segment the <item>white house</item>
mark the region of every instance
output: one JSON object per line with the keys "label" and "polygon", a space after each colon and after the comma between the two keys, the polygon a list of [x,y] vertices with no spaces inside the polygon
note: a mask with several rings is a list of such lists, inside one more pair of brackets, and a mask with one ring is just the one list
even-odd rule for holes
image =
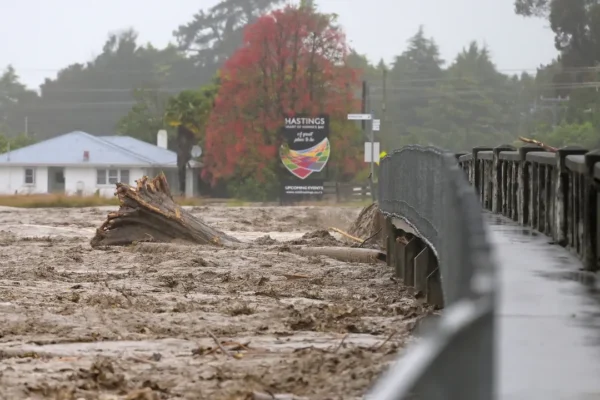
{"label": "white house", "polygon": [[[0,194],[33,194],[56,193],[87,195],[99,194],[106,197],[114,196],[116,182],[132,184],[144,175],[153,177],[162,171],[166,176],[174,194],[178,192],[177,154],[167,149],[166,135],[158,135],[157,146],[126,136],[95,136],[79,131],[75,131],[0,155]],[[186,197],[197,196],[199,163],[192,162],[186,176]]]}

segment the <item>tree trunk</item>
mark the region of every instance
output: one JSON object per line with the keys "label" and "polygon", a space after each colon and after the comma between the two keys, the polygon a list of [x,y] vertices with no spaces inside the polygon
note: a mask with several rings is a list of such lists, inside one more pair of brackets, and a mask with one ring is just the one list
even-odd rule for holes
{"label": "tree trunk", "polygon": [[178,175],[180,196],[185,196],[186,192],[186,175],[187,165],[191,158],[191,153],[195,138],[193,132],[191,131],[183,125],[179,125],[177,132],[177,155]]}
{"label": "tree trunk", "polygon": [[234,246],[240,243],[237,239],[211,227],[181,208],[173,199],[165,175],[161,174],[149,182],[146,176],[137,181],[137,188],[118,182],[116,194],[119,200],[120,206],[119,211],[109,213],[105,222],[96,230],[96,234],[91,241],[92,247],[116,245],[126,245],[136,242],[171,242],[176,240],[199,244],[209,244],[219,246]]}

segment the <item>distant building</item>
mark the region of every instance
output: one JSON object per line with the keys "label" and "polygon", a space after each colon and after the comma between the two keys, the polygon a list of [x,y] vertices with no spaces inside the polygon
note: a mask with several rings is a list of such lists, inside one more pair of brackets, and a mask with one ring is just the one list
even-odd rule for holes
{"label": "distant building", "polygon": [[[0,194],[33,194],[56,193],[91,195],[98,193],[102,196],[109,197],[114,195],[115,183],[120,182],[134,185],[136,180],[145,175],[152,178],[163,170],[174,194],[178,193],[177,154],[167,149],[166,136],[159,136],[157,146],[126,136],[94,136],[84,132],[75,131],[0,155]],[[199,163],[192,161],[186,177],[186,197],[197,195]]]}

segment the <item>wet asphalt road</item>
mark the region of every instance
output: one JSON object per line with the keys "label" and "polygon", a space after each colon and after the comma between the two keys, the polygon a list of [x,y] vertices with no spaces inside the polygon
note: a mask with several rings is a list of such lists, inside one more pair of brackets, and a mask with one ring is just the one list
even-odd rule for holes
{"label": "wet asphalt road", "polygon": [[499,325],[498,350],[499,365],[497,369],[499,399],[555,400],[585,400],[600,399],[600,296],[594,276],[580,271],[582,266],[578,259],[560,246],[547,244],[552,240],[546,236],[531,231],[501,217],[487,215],[490,238],[496,245],[496,258],[499,263],[500,296],[498,318]]}

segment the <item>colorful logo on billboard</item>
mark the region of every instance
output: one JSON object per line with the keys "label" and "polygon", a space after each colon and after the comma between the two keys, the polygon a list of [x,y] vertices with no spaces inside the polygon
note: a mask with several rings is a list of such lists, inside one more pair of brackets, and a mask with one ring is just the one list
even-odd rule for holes
{"label": "colorful logo on billboard", "polygon": [[285,117],[283,123],[282,129],[283,143],[280,149],[280,157],[285,167],[297,178],[304,180],[312,174],[323,171],[330,156],[329,127],[329,115],[317,115],[311,116],[303,114],[298,114],[293,116]]}
{"label": "colorful logo on billboard", "polygon": [[330,143],[328,138],[324,138],[321,142],[309,148],[300,150],[293,150],[287,145],[282,146],[280,150],[280,156],[282,161],[285,166],[292,174],[301,179],[305,179],[313,173],[322,171],[326,165],[330,155]]}

